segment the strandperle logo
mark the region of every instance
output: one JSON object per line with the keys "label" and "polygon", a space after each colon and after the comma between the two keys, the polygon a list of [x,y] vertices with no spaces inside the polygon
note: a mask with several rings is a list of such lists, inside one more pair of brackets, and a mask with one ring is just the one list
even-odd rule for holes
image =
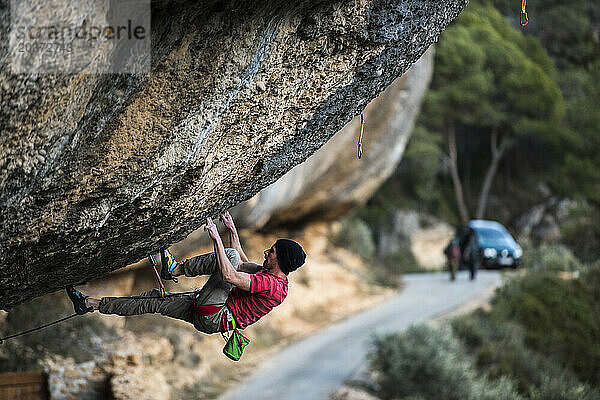
{"label": "strandperle logo", "polygon": [[150,0],[102,0],[98,1],[68,0],[12,0],[10,5],[11,27],[9,39],[9,52],[12,72],[18,74],[71,73],[88,73],[92,74],[113,73],[140,73],[147,72],[150,66]]}
{"label": "strandperle logo", "polygon": [[125,26],[108,26],[104,27],[92,26],[88,27],[85,19],[80,27],[72,26],[62,26],[58,25],[38,26],[25,27],[21,26],[16,26],[16,38],[22,40],[26,39],[35,40],[43,39],[50,40],[72,41],[77,39],[82,40],[100,40],[104,39],[109,40],[136,39],[140,40],[145,39],[147,34],[145,26],[135,25],[131,19],[128,19]]}

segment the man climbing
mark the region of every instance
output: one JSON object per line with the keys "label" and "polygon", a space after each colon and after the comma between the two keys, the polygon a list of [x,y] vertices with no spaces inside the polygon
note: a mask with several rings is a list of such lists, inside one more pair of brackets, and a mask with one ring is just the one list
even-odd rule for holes
{"label": "man climbing", "polygon": [[98,299],[87,296],[71,287],[67,288],[67,292],[74,305],[75,311],[80,314],[97,310],[101,313],[128,316],[149,313],[157,313],[192,323],[197,330],[208,334],[228,331],[233,323],[241,330],[260,319],[285,299],[288,289],[287,275],[304,264],[306,254],[298,243],[288,239],[279,239],[264,254],[265,259],[262,266],[249,261],[241,247],[239,236],[231,215],[227,212],[221,215],[221,219],[228,229],[231,248],[225,249],[215,224],[211,219],[207,218],[205,229],[213,241],[215,252],[191,258],[181,263],[176,262],[168,250],[161,251],[161,278],[177,281],[175,277],[182,275],[189,277],[200,275],[211,275],[201,290],[187,294],[168,294],[163,298],[157,288],[134,297],[106,297]]}

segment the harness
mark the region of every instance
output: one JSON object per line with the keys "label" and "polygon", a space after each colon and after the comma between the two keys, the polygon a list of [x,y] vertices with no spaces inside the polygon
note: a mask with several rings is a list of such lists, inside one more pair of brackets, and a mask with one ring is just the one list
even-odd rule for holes
{"label": "harness", "polygon": [[194,304],[190,314],[190,322],[193,322],[194,313],[199,316],[209,316],[217,314],[223,310],[222,318],[219,325],[225,328],[225,332],[221,331],[221,335],[226,343],[223,349],[223,352],[226,356],[235,361],[239,361],[243,353],[244,348],[250,343],[250,340],[239,331],[234,317],[229,308],[224,304],[220,306],[208,305],[197,305],[194,299]]}

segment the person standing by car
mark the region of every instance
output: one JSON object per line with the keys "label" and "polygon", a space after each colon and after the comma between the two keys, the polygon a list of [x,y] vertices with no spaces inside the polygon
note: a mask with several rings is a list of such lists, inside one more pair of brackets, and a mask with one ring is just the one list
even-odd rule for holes
{"label": "person standing by car", "polygon": [[457,228],[456,237],[459,241],[460,253],[461,257],[459,263],[461,267],[468,267],[470,274],[470,279],[473,280],[476,278],[477,271],[480,261],[478,251],[477,240],[475,231],[470,227],[466,225],[462,225]]}
{"label": "person standing by car", "polygon": [[451,281],[454,281],[456,277],[456,273],[458,269],[458,265],[460,257],[460,250],[458,238],[454,237],[449,243],[444,250],[445,255],[447,260],[447,267],[450,272],[450,277]]}

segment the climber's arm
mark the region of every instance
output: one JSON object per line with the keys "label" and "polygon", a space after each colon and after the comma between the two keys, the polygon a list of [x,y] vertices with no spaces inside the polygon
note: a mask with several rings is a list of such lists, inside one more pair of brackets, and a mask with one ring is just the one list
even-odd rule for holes
{"label": "climber's arm", "polygon": [[220,219],[228,229],[229,234],[230,246],[236,250],[239,254],[242,262],[247,263],[248,259],[243,250],[241,246],[240,239],[232,217],[231,217],[230,213],[226,211],[225,213],[221,214]]}
{"label": "climber's arm", "polygon": [[260,269],[262,266],[258,264],[250,262],[242,262],[238,267],[238,271],[245,272],[251,274],[257,273]]}
{"label": "climber's arm", "polygon": [[217,263],[221,273],[223,280],[234,285],[239,288],[246,291],[250,291],[250,285],[251,279],[248,273],[237,271],[233,266],[226,255],[224,246],[221,239],[215,224],[210,218],[207,218],[207,222],[205,228],[208,231],[209,235],[213,240]]}

